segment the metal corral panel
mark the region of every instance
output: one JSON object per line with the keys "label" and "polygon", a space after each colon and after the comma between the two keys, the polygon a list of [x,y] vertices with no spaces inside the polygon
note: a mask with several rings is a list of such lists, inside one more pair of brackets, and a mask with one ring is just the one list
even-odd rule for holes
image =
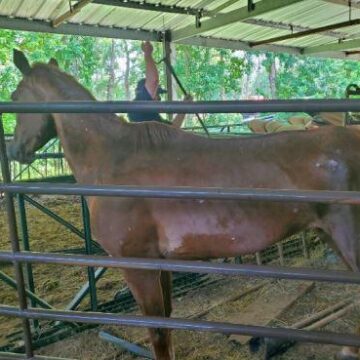
{"label": "metal corral panel", "polygon": [[[146,39],[159,40],[164,32],[171,34],[175,42],[208,46],[228,47],[234,49],[250,49],[249,44],[267,39],[347,21],[351,19],[360,19],[360,4],[354,0],[350,11],[347,0],[254,0],[255,11],[247,12],[248,0],[164,0],[160,2],[156,0],[141,1],[137,0],[94,0],[72,14],[56,28],[52,27],[52,22],[70,10],[69,0],[1,0],[0,5],[0,28],[89,35],[94,36],[121,37],[141,40]],[[360,23],[302,37],[273,42],[253,48],[265,50],[304,53],[318,56],[323,53],[328,56],[343,57],[349,56],[357,58],[356,50],[360,50]],[[200,28],[195,26],[197,13],[201,24]],[[73,7],[85,0],[71,2]],[[352,52],[350,56],[348,50]]]}

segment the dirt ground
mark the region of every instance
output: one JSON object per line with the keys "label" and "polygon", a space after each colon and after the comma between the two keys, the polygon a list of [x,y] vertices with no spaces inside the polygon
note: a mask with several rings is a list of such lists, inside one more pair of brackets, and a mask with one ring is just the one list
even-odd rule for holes
{"label": "dirt ground", "polygon": [[[296,281],[277,280],[279,281],[247,279],[240,277],[227,277],[203,289],[194,290],[181,298],[174,300],[174,317],[189,317],[232,295],[262,282],[267,284],[258,291],[250,294],[236,301],[226,303],[216,307],[200,319],[225,322],[232,322],[235,316],[244,311],[257,297],[263,297],[270,302],[276,302],[277,298],[287,296],[296,288]],[[101,340],[98,335],[100,329],[104,330],[132,341],[137,341],[146,338],[146,331],[142,329],[103,326],[38,350],[38,354],[85,360],[96,359],[103,360],[120,359],[127,360],[135,358],[116,347]],[[247,346],[241,346],[231,341],[225,335],[213,333],[182,331],[174,331],[174,340],[177,359],[200,360],[235,360],[261,359],[261,354],[251,354]],[[70,301],[73,295],[86,280],[86,270],[79,267],[67,267],[55,265],[35,265],[34,270],[36,293],[56,308],[61,309]],[[359,296],[358,286],[323,283],[316,283],[312,290],[300,298],[294,305],[278,318],[271,321],[273,326],[289,326],[304,317],[321,310],[344,299],[352,299]],[[52,251],[68,248],[79,248],[84,244],[82,240],[31,206],[27,206],[28,224],[32,251]],[[324,360],[332,359],[334,354],[339,348],[335,346],[310,344],[298,344],[282,355],[276,357],[277,360]],[[318,268],[344,269],[342,264],[326,246],[320,245],[313,250],[309,259],[300,258],[286,259],[286,266],[296,266]],[[45,203],[49,208],[82,229],[80,202],[76,197],[67,200],[61,198],[41,198],[40,202]],[[112,299],[115,293],[124,285],[120,271],[110,269],[97,284],[99,301]],[[352,312],[325,327],[324,330],[351,333],[360,319],[360,311],[356,307]],[[8,318],[0,318],[0,346],[6,343],[6,336],[19,328],[19,321]],[[10,250],[7,234],[7,222],[3,207],[0,206],[0,250]],[[16,292],[0,281],[0,304],[17,305]],[[13,277],[13,270],[10,264],[0,264],[0,270]],[[84,309],[89,303],[85,302],[79,308]]]}

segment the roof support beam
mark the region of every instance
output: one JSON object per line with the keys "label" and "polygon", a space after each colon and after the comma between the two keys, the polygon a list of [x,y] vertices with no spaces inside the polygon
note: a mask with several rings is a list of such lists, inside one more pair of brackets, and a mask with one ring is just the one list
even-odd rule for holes
{"label": "roof support beam", "polygon": [[355,39],[353,40],[343,41],[335,43],[328,44],[317,46],[306,48],[302,50],[302,54],[306,55],[310,55],[320,53],[329,52],[340,51],[344,51],[356,49],[360,49],[360,39]]}
{"label": "roof support beam", "polygon": [[228,0],[220,5],[216,8],[209,12],[209,16],[214,16],[221,12],[223,10],[235,4],[238,0]]}
{"label": "roof support beam", "polygon": [[325,31],[334,30],[342,28],[351,26],[360,25],[360,19],[352,20],[316,28],[285,35],[280,36],[266,39],[255,42],[250,43],[250,46],[253,47],[266,44],[274,43],[290,39],[298,38],[325,32]]}
{"label": "roof support beam", "polygon": [[0,16],[0,28],[13,30],[26,31],[61,34],[68,35],[76,35],[111,38],[147,41],[145,40],[154,41],[161,41],[162,34],[158,32],[152,32],[143,30],[103,27],[105,26],[97,26],[74,24],[63,24],[56,28],[52,27],[50,23],[45,21],[35,20],[30,21],[26,19],[15,18],[11,18],[3,16]]}
{"label": "roof support beam", "polygon": [[[348,7],[349,7],[349,0],[323,0],[323,1],[335,4],[342,5]],[[351,7],[355,8],[360,9],[360,4],[353,1],[351,3]]]}
{"label": "roof support beam", "polygon": [[81,11],[81,9],[93,1],[94,0],[81,0],[78,2],[73,6],[70,5],[70,9],[67,12],[60,16],[56,19],[52,21],[52,26],[56,28],[69,19],[74,16]]}
{"label": "roof support beam", "polygon": [[[182,40],[178,42],[179,44],[199,46],[215,48],[219,48],[235,50],[251,51],[252,50],[247,42],[236,40],[229,40],[217,38],[213,38],[205,37],[198,36],[198,37],[189,38]],[[301,49],[297,48],[285,46],[269,45],[261,47],[262,50],[284,53],[284,52],[297,55],[301,55]]]}
{"label": "roof support beam", "polygon": [[[258,19],[260,18],[253,19],[252,18],[245,20],[244,23],[265,27],[283,30],[286,30],[296,32],[300,32],[308,30],[311,30],[309,29],[311,28],[302,26],[290,24],[289,23],[277,22],[268,20]],[[333,37],[339,39],[344,39],[347,35],[347,34],[337,31],[326,31],[325,30],[324,35],[331,37]]]}
{"label": "roof support beam", "polygon": [[178,30],[172,31],[172,40],[174,42],[198,35],[203,33],[209,31],[228,25],[238,22],[243,21],[249,18],[255,17],[273,11],[280,9],[284,7],[298,3],[305,0],[261,0],[255,4],[255,9],[249,12],[248,7],[243,7],[239,9],[223,14],[222,13],[211,19],[207,20],[202,23],[200,27],[196,27],[195,25],[188,26]]}
{"label": "roof support beam", "polygon": [[198,9],[187,7],[182,7],[174,5],[168,5],[158,4],[143,2],[141,3],[137,1],[129,0],[94,0],[93,2],[94,4],[105,5],[116,7],[121,7],[126,8],[137,9],[147,11],[152,11],[166,13],[171,13],[187,15],[191,15],[195,16],[201,13],[203,17],[204,16],[209,16],[208,12],[202,9]]}

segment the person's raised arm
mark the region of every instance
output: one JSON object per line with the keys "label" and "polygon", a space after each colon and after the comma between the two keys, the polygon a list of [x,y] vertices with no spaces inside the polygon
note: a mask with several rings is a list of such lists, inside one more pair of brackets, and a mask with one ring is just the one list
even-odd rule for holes
{"label": "person's raised arm", "polygon": [[[172,122],[172,126],[176,127],[177,128],[181,128],[183,123],[186,116],[186,114],[182,113],[180,113],[175,116]],[[187,102],[191,102],[193,101],[193,97],[189,94],[187,94],[184,99],[183,101]]]}
{"label": "person's raised arm", "polygon": [[157,99],[157,91],[159,84],[159,76],[156,64],[152,56],[153,51],[153,47],[149,41],[145,41],[147,42],[143,42],[141,47],[143,51],[144,55],[146,69],[145,86],[150,95],[154,100]]}

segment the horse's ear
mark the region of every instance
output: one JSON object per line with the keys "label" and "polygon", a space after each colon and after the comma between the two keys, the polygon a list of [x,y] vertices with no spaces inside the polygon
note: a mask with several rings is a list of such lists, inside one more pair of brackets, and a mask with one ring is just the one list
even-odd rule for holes
{"label": "horse's ear", "polygon": [[30,72],[31,71],[31,67],[28,61],[23,52],[20,51],[16,49],[14,49],[13,52],[13,58],[15,66],[20,70],[23,75],[28,75]]}
{"label": "horse's ear", "polygon": [[58,61],[54,58],[51,58],[48,63],[50,65],[57,67],[59,67]]}

